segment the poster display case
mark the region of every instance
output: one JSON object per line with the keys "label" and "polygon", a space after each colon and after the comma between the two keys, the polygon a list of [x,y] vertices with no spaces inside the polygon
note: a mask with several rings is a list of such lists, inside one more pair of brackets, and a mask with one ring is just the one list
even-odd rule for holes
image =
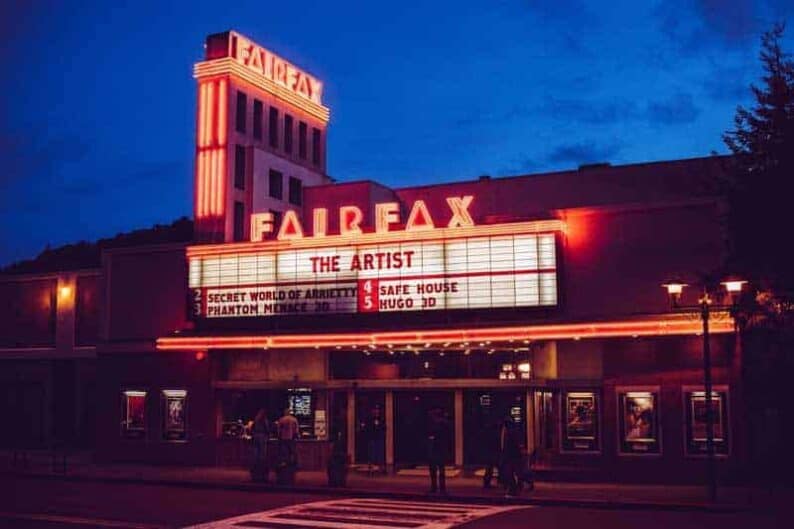
{"label": "poster display case", "polygon": [[162,413],[163,423],[162,432],[164,441],[184,441],[187,439],[186,416],[186,400],[187,394],[186,390],[176,389],[162,390],[162,399],[163,409]]}
{"label": "poster display case", "polygon": [[[707,420],[706,407],[706,395],[704,388],[700,387],[683,387],[683,393],[685,416],[685,442],[686,454],[692,456],[707,455],[706,424]],[[727,386],[714,386],[712,392],[712,405],[714,453],[719,456],[727,456],[729,452],[729,427],[728,392]]]}
{"label": "poster display case", "polygon": [[624,455],[660,455],[662,450],[661,437],[659,387],[651,388],[618,388],[618,426],[619,454]]}
{"label": "poster display case", "polygon": [[146,436],[146,422],[145,405],[147,392],[142,390],[124,390],[121,395],[122,407],[121,435],[125,438],[130,439],[144,439]]}
{"label": "poster display case", "polygon": [[561,452],[580,453],[596,453],[600,451],[600,412],[597,392],[587,390],[585,391],[566,391],[562,393],[561,442]]}

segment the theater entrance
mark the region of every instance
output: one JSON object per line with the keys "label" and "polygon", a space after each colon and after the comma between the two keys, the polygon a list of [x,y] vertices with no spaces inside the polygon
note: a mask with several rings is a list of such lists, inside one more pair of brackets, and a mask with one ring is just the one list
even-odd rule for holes
{"label": "theater entrance", "polygon": [[464,440],[463,449],[464,465],[484,465],[495,458],[498,450],[498,440],[500,425],[507,420],[511,420],[522,434],[522,442],[526,447],[526,390],[505,390],[495,391],[483,389],[484,390],[468,390],[464,392],[464,413],[463,422]]}
{"label": "theater entrance", "polygon": [[428,447],[427,432],[430,411],[435,408],[439,408],[445,419],[446,424],[445,461],[449,464],[454,463],[454,391],[401,391],[394,393],[394,455],[395,465],[405,467],[427,464],[427,451]]}

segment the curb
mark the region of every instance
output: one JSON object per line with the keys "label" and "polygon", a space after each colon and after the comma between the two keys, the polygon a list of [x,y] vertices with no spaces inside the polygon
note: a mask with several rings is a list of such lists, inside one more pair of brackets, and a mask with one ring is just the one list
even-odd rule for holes
{"label": "curb", "polygon": [[356,497],[391,499],[410,501],[431,501],[441,499],[448,502],[468,503],[492,505],[537,506],[608,510],[647,510],[680,512],[737,513],[754,511],[752,507],[733,504],[675,503],[644,501],[598,500],[578,500],[559,498],[534,498],[530,496],[523,498],[506,498],[487,496],[449,494],[441,496],[415,492],[399,492],[384,490],[358,489],[354,488],[300,485],[290,486],[249,483],[235,483],[212,481],[199,481],[134,477],[117,477],[21,472],[0,472],[0,475],[24,478],[92,483],[110,483],[133,484],[177,487],[210,490],[226,490],[248,492],[273,492],[310,494],[334,497]]}

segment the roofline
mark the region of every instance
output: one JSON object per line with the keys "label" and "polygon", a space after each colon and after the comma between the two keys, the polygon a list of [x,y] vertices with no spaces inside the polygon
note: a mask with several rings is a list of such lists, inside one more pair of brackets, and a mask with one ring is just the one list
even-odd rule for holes
{"label": "roofline", "polygon": [[17,274],[13,273],[0,273],[0,283],[27,281],[32,281],[46,279],[56,279],[65,275],[88,276],[97,276],[101,275],[101,267],[92,268],[68,269],[43,272],[21,273]]}
{"label": "roofline", "polygon": [[[700,160],[727,160],[734,156],[730,154],[721,154],[719,155],[714,155],[668,160],[660,160],[630,163],[618,165],[611,165],[603,167],[596,167],[583,169],[577,168],[547,172],[518,174],[498,177],[489,177],[488,181],[501,181],[520,178],[551,176],[581,172],[585,171],[592,172],[618,169],[621,170],[633,167],[667,164],[671,164],[683,162],[694,162]],[[413,189],[423,189],[435,187],[474,183],[483,181],[478,177],[474,179],[457,180],[453,181],[419,185],[399,187],[390,187],[371,179],[357,180],[332,184],[325,184],[321,186],[312,186],[312,189],[328,186],[335,186],[368,183],[373,183],[394,191],[399,191]]]}

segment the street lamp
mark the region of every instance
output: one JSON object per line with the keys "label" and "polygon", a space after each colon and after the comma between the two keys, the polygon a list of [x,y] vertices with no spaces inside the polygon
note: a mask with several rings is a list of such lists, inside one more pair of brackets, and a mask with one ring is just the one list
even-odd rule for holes
{"label": "street lamp", "polygon": [[719,283],[724,287],[729,303],[714,305],[707,285],[702,285],[703,294],[699,299],[697,305],[686,306],[681,304],[681,299],[684,288],[689,285],[679,280],[672,280],[662,285],[667,290],[673,310],[699,314],[703,327],[703,372],[705,395],[707,471],[708,491],[711,502],[716,501],[717,488],[715,470],[714,423],[712,396],[712,381],[709,330],[709,322],[711,310],[716,309],[728,310],[732,312],[735,308],[740,293],[746,281],[734,278],[729,278]]}

